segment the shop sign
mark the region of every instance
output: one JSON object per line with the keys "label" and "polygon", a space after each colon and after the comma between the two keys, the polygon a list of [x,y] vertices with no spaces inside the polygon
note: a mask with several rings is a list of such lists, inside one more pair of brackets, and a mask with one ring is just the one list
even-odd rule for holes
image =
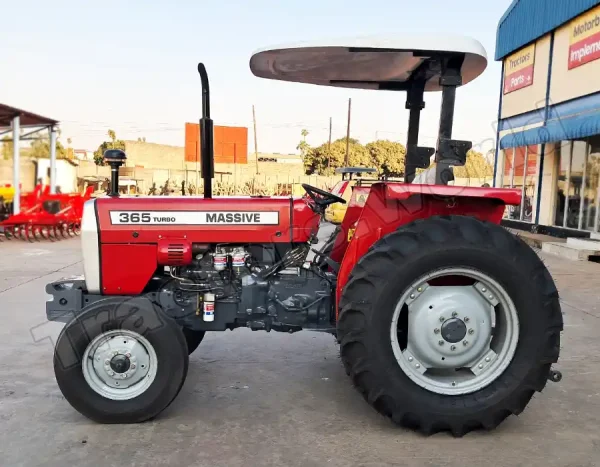
{"label": "shop sign", "polygon": [[584,14],[569,23],[570,35],[570,42],[568,64],[568,70],[573,69],[600,58],[600,7],[597,7]]}
{"label": "shop sign", "polygon": [[532,44],[505,59],[504,70],[504,95],[532,85],[533,81],[535,58],[535,44]]}

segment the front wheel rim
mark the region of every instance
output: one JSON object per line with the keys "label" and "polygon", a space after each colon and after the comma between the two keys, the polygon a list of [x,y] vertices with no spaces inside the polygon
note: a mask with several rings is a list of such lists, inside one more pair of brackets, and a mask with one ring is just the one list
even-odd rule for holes
{"label": "front wheel rim", "polygon": [[[513,359],[517,347],[519,335],[519,322],[517,310],[510,296],[499,283],[483,272],[468,268],[454,267],[437,270],[418,279],[405,291],[395,307],[390,332],[393,353],[402,371],[418,385],[432,392],[445,395],[461,395],[475,392],[487,386],[499,378]],[[431,285],[432,281],[451,277],[469,285]]]}
{"label": "front wheel rim", "polygon": [[122,329],[105,332],[95,337],[86,348],[82,361],[82,369],[85,380],[92,390],[104,397],[111,400],[129,400],[139,396],[147,390],[156,378],[158,360],[155,350],[148,340],[139,334],[129,330]]}

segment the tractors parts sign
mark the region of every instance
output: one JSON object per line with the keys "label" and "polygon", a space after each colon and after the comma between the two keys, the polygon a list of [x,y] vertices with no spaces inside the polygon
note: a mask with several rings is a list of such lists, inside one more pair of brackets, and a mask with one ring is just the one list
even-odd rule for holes
{"label": "tractors parts sign", "polygon": [[570,30],[570,42],[568,64],[568,70],[573,69],[600,58],[600,7],[596,7],[583,15],[572,21],[569,26]]}
{"label": "tractors parts sign", "polygon": [[504,73],[504,95],[532,85],[533,80],[535,57],[535,43],[510,56],[505,60]]}
{"label": "tractors parts sign", "polygon": [[110,211],[110,216],[111,224],[116,225],[224,225],[279,225],[279,211]]}

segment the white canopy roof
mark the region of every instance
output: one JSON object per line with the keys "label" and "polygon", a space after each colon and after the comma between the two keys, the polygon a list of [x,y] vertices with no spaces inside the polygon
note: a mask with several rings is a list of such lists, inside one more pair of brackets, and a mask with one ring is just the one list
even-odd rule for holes
{"label": "white canopy roof", "polygon": [[[250,67],[253,74],[262,78],[321,85],[367,89],[390,89],[381,83],[403,83],[409,80],[412,74],[422,62],[435,53],[465,53],[465,58],[461,68],[463,85],[470,82],[481,74],[487,66],[487,57],[484,47],[477,41],[468,37],[430,34],[422,36],[417,35],[373,36],[306,42],[271,47],[255,51],[250,60]],[[440,91],[439,75],[430,78],[426,85],[425,91]]]}

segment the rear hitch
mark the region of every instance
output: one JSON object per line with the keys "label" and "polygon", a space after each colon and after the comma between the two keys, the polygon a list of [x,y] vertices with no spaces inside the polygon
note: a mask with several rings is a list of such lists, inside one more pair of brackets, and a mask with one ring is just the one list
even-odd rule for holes
{"label": "rear hitch", "polygon": [[548,379],[549,381],[557,383],[561,381],[562,379],[562,374],[560,371],[554,370],[550,370],[549,374],[548,375]]}

